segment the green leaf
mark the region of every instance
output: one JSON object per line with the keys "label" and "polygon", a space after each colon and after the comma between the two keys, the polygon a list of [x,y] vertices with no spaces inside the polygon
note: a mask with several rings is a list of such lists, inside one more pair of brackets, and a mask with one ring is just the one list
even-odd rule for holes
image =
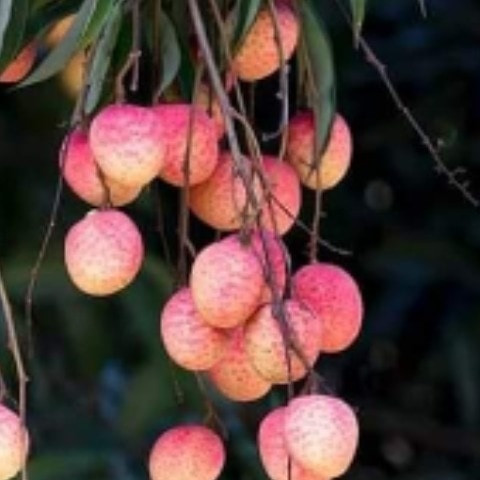
{"label": "green leaf", "polygon": [[0,72],[2,72],[6,67],[15,57],[22,46],[29,10],[28,0],[14,0],[11,6],[9,14],[8,23],[2,37],[2,46],[0,56]]}
{"label": "green leaf", "polygon": [[94,50],[91,68],[87,79],[88,91],[85,101],[85,110],[88,115],[95,109],[100,99],[105,79],[111,63],[111,58],[120,29],[122,17],[122,6],[121,1],[117,1],[113,7],[105,24]]}
{"label": "green leaf", "polygon": [[119,6],[117,0],[102,0],[97,2],[97,5],[93,14],[82,37],[80,48],[85,48],[97,38],[108,19],[112,16],[116,14]]}
{"label": "green leaf", "polygon": [[311,90],[315,123],[315,142],[314,161],[312,165],[312,169],[316,167],[321,158],[320,154],[326,147],[336,109],[335,90],[335,77],[332,48],[328,34],[322,20],[315,9],[313,0],[304,0],[299,3],[302,37],[305,54],[305,59],[311,72],[312,80]]}
{"label": "green leaf", "polygon": [[78,12],[75,16],[75,20],[66,34],[64,39],[50,52],[44,60],[18,87],[25,87],[43,81],[51,77],[60,71],[80,48],[85,34],[95,13],[98,2],[103,0],[84,0],[83,4]]}
{"label": "green leaf", "polygon": [[263,0],[238,0],[234,8],[233,15],[233,41],[234,49],[238,47],[242,41],[252,25],[263,3]]}
{"label": "green leaf", "polygon": [[359,36],[361,32],[365,18],[366,10],[367,0],[350,0],[351,9],[352,15],[352,19],[354,39],[356,46],[358,43]]}
{"label": "green leaf", "polygon": [[10,18],[12,10],[13,0],[4,0],[0,2],[0,53],[2,50],[4,36],[6,32]]}

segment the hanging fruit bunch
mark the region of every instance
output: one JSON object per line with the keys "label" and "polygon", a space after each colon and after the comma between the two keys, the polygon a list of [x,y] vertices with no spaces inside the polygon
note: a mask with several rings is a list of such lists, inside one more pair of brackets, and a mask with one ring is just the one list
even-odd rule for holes
{"label": "hanging fruit bunch", "polygon": [[[121,209],[146,193],[152,182],[174,186],[180,191],[178,286],[159,313],[159,337],[172,361],[182,368],[194,372],[232,402],[250,402],[269,394],[272,388],[287,388],[288,400],[258,423],[258,450],[267,475],[273,480],[324,480],[339,477],[349,469],[357,448],[359,429],[354,409],[326,389],[314,367],[323,355],[342,352],[354,342],[360,332],[363,314],[362,296],[353,277],[341,267],[321,260],[318,252],[322,194],[337,185],[347,173],[352,159],[352,136],[346,119],[336,111],[333,59],[326,31],[314,0],[227,1],[161,1],[85,0],[72,9],[72,2],[49,1],[22,10],[22,2],[12,2],[4,31],[0,31],[0,82],[16,82],[21,88],[43,81],[64,70],[76,56],[82,55],[76,105],[58,158],[60,176],[73,193],[90,206],[83,218],[69,228],[64,244],[65,267],[73,284],[85,294],[96,296],[121,295],[141,271],[147,246],[135,221]],[[151,480],[215,480],[228,460],[217,424],[179,424],[160,435],[151,450],[148,466]],[[263,152],[263,143],[245,92],[272,75],[278,78],[279,115],[276,154]],[[0,434],[0,480],[11,478],[23,467],[28,447],[28,435],[20,418],[2,406]],[[287,234],[298,227],[310,232],[309,257],[297,271],[292,272]],[[218,233],[217,240],[196,252],[188,235],[192,216]],[[300,217],[303,196],[314,195],[317,205],[311,229]],[[290,92],[292,67],[297,73],[297,91],[295,103]],[[47,38],[48,50],[41,59],[37,53]],[[57,20],[69,18],[53,31]],[[145,79],[145,64],[152,71]]]}

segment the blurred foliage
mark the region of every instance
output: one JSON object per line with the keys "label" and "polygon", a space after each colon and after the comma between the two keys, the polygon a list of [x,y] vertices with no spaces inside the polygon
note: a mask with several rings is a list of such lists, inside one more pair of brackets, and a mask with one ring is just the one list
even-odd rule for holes
{"label": "blurred foliage", "polygon": [[[365,325],[359,342],[344,354],[320,358],[318,367],[329,387],[357,407],[362,425],[360,453],[346,478],[354,480],[478,480],[480,469],[480,272],[480,215],[436,174],[431,160],[391,101],[374,71],[353,47],[352,33],[331,2],[319,2],[331,35],[336,67],[338,108],[350,122],[355,138],[355,156],[349,176],[324,198],[327,215],[322,224],[322,236],[354,253],[343,258],[323,249],[322,258],[345,266],[359,281],[367,303]],[[141,275],[130,288],[111,299],[94,299],[77,292],[69,282],[62,261],[62,240],[67,228],[88,209],[67,190],[64,195],[60,215],[40,276],[34,304],[34,345],[27,365],[30,374],[29,419],[33,442],[31,480],[146,479],[145,459],[156,435],[175,422],[203,418],[206,410],[194,378],[169,364],[159,342],[158,319],[161,307],[174,283],[158,233],[158,203],[169,244],[175,244],[177,201],[174,189],[151,187],[129,210],[140,225],[150,252]],[[433,0],[426,2],[429,14],[424,20],[416,0],[370,0],[363,29],[418,119],[438,143],[449,166],[466,167],[475,192],[480,196],[480,6],[474,0]],[[22,336],[22,345],[27,345],[22,304],[27,282],[49,216],[57,175],[58,149],[73,107],[56,79],[21,90],[0,88],[0,256]],[[227,444],[229,460],[222,479],[264,479],[254,445],[258,422],[270,407],[285,400],[285,390],[279,387],[266,399],[251,405],[234,405],[211,392],[230,434]],[[275,131],[281,106],[277,102],[278,78],[269,78],[256,87],[257,126],[264,132]],[[286,237],[296,266],[306,260],[306,235],[296,230]],[[2,327],[0,364],[12,393],[15,389],[15,378]],[[194,220],[192,237],[199,247],[212,239],[214,235]],[[313,209],[313,194],[304,191],[303,219],[309,220]],[[274,151],[276,144],[267,142],[264,149]]]}

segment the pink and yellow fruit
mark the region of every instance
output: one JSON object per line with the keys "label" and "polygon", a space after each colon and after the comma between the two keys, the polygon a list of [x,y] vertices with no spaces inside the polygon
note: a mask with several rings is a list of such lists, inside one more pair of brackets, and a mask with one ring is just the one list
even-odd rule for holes
{"label": "pink and yellow fruit", "polygon": [[30,43],[21,50],[17,56],[0,74],[0,83],[15,83],[20,81],[25,78],[32,68],[36,57],[37,49],[34,43]]}
{"label": "pink and yellow fruit", "polygon": [[351,407],[340,399],[328,396],[315,394],[296,398],[290,402],[286,410],[285,423],[285,436],[287,448],[293,459],[298,465],[315,474],[330,479],[343,475],[349,467],[352,461],[358,445],[359,428],[356,416]]}
{"label": "pink and yellow fruit", "polygon": [[213,172],[217,164],[219,155],[218,148],[216,127],[214,122],[203,109],[186,104],[159,105],[154,109],[158,116],[159,121],[164,127],[167,149],[164,163],[159,175],[166,182],[176,186],[186,185],[184,169],[189,135],[190,121],[192,121],[188,179],[188,184],[192,186],[207,180]]}
{"label": "pink and yellow fruit", "polygon": [[[76,129],[66,140],[66,148],[64,159],[64,164],[62,169],[64,178],[66,182],[75,194],[88,203],[95,206],[105,205],[107,199],[115,206],[120,206],[132,202],[139,195],[141,188],[137,187],[126,186],[119,183],[104,176],[104,183],[102,183],[101,174],[97,165],[88,141],[88,135],[80,129]],[[62,160],[62,152],[60,155],[60,163]]]}
{"label": "pink and yellow fruit", "polygon": [[230,328],[240,325],[250,317],[258,307],[264,282],[261,264],[252,250],[251,245],[243,245],[237,235],[232,235],[222,240],[209,245],[200,252],[193,263],[190,279],[190,286],[195,305],[198,311],[207,323],[216,328]]}
{"label": "pink and yellow fruit", "polygon": [[360,291],[354,279],[343,269],[335,265],[323,263],[316,263],[302,267],[292,277],[292,286],[293,296],[300,302],[311,308],[322,321],[323,331],[320,347],[321,351],[331,353],[342,351],[351,345],[360,332],[363,315],[363,303]]}
{"label": "pink and yellow fruit", "polygon": [[212,367],[208,372],[208,377],[217,389],[226,397],[234,401],[241,402],[246,402],[256,400],[266,395],[271,388],[271,383],[262,378],[253,367],[246,353],[243,327],[238,327],[231,332],[231,337],[225,353],[221,360]]}
{"label": "pink and yellow fruit", "polygon": [[106,176],[124,185],[135,187],[142,187],[156,177],[163,166],[167,149],[164,127],[158,120],[158,114],[152,109],[126,104],[118,104],[108,106],[98,113],[90,127],[89,141],[93,152],[98,164]]}
{"label": "pink and yellow fruit", "polygon": [[215,480],[219,477],[225,462],[225,451],[221,439],[211,430],[200,425],[184,425],[170,429],[159,437],[151,450],[148,467],[151,480]]}
{"label": "pink and yellow fruit", "polygon": [[[318,343],[321,336],[320,323],[313,313],[308,309],[303,307],[297,302],[293,300],[286,300],[282,309],[285,314],[283,318],[275,318],[272,304],[267,304],[260,308],[256,314],[248,321],[245,328],[246,350],[251,362],[259,374],[267,381],[277,384],[284,384],[301,379],[307,372],[305,362],[310,366],[314,365],[319,353]],[[282,331],[281,322],[285,322],[288,334],[294,339],[296,347],[301,351],[301,359],[290,345],[285,346],[284,338]],[[286,354],[287,350],[289,361],[287,363]],[[290,372],[288,364],[290,362]]]}
{"label": "pink and yellow fruit", "polygon": [[[273,16],[268,8],[263,8],[258,15],[234,56],[233,63],[233,69],[240,79],[247,81],[255,81],[268,76],[278,70],[281,64],[281,57],[279,51],[279,46],[276,39],[276,31]],[[279,32],[284,60],[287,61],[292,55],[297,45],[299,34],[299,24],[296,16],[286,1],[279,1],[276,4]]]}
{"label": "pink and yellow fruit", "polygon": [[75,14],[71,14],[57,21],[49,31],[45,38],[45,44],[49,47],[54,47],[64,39],[68,31],[71,27],[75,19]]}
{"label": "pink and yellow fruit", "polygon": [[337,114],[334,119],[328,144],[317,164],[313,161],[315,130],[313,113],[308,111],[297,114],[290,122],[288,132],[287,159],[297,172],[303,185],[311,189],[318,190],[318,189],[327,190],[338,184],[346,174],[350,166],[352,154],[352,140],[349,128],[343,117]]}
{"label": "pink and yellow fruit", "polygon": [[67,271],[73,283],[83,292],[97,296],[103,296],[115,293],[124,288],[132,282],[141,267],[144,251],[141,235],[137,228],[127,215],[117,210],[112,209],[103,211],[97,210],[91,211],[81,220],[71,227],[66,237],[64,252]]}
{"label": "pink and yellow fruit", "polygon": [[[306,470],[297,464],[291,457],[287,449],[285,438],[285,423],[286,407],[279,407],[270,412],[261,422],[258,434],[258,447],[261,460],[265,470],[271,480],[327,480],[326,477],[317,475]],[[290,464],[290,477],[289,474],[289,462]]]}
{"label": "pink and yellow fruit", "polygon": [[28,455],[29,449],[29,435],[19,416],[14,412],[5,406],[0,404],[0,480],[8,480],[16,476],[21,470]]}
{"label": "pink and yellow fruit", "polygon": [[207,370],[219,362],[228,345],[228,337],[227,332],[212,327],[205,322],[196,309],[189,289],[183,288],[174,294],[166,304],[162,312],[160,326],[162,339],[167,352],[174,362],[186,369],[196,371]]}

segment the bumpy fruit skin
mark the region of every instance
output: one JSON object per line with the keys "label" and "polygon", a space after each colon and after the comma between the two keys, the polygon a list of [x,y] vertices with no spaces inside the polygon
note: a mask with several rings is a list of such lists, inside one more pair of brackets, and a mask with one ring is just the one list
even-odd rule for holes
{"label": "bumpy fruit skin", "polygon": [[221,440],[214,432],[207,428],[199,425],[183,425],[171,429],[164,433],[158,438],[151,451],[149,461],[149,472],[151,480],[216,480],[219,476],[225,462],[225,451]]}
{"label": "bumpy fruit skin", "polygon": [[[65,140],[67,149],[65,153],[64,164],[62,171],[66,182],[69,186],[81,199],[90,204],[96,206],[100,206],[105,203],[106,197],[106,193],[101,181],[94,157],[88,142],[88,137],[86,133],[79,129],[77,129]],[[121,206],[131,202],[140,194],[140,188],[123,185],[104,176],[105,184],[109,193],[109,199],[114,206]],[[62,152],[59,160],[62,161]]]}
{"label": "bumpy fruit skin", "polygon": [[90,144],[95,157],[102,171],[110,178],[124,185],[139,187],[143,186],[156,177],[163,166],[166,152],[166,142],[163,124],[158,121],[158,116],[153,109],[138,106],[122,104],[108,106],[98,113],[91,124],[89,138]]}
{"label": "bumpy fruit skin", "polygon": [[[241,228],[241,214],[246,205],[247,197],[245,188],[243,182],[239,176],[234,177],[233,172],[234,167],[232,158],[229,153],[225,152],[220,155],[218,164],[212,175],[204,182],[192,188],[190,192],[189,204],[192,211],[198,218],[213,228],[223,231],[232,231]],[[257,198],[261,197],[260,185],[257,177],[252,175],[252,180],[251,184]]]}
{"label": "bumpy fruit skin", "polygon": [[209,245],[199,253],[193,264],[190,279],[190,285],[194,302],[199,312],[207,323],[214,327],[221,328],[231,328],[239,325],[246,321],[258,307],[261,293],[264,283],[261,264],[254,254],[250,245],[243,245],[237,235],[232,235],[222,240]]}
{"label": "bumpy fruit skin", "polygon": [[0,83],[13,83],[21,81],[30,72],[35,60],[37,50],[35,45],[32,43],[22,49],[14,60],[0,74]]}
{"label": "bumpy fruit skin", "polygon": [[[265,470],[271,480],[326,480],[325,477],[317,475],[306,470],[300,466],[290,457],[285,440],[285,423],[286,407],[275,408],[261,422],[258,434],[258,445],[260,457]],[[289,461],[289,456],[291,465],[291,476],[288,475]]]}
{"label": "bumpy fruit skin", "polygon": [[29,446],[29,437],[28,432],[23,425],[19,416],[4,405],[0,405],[0,480],[7,480],[13,478],[21,469],[28,454]]}
{"label": "bumpy fruit skin", "polygon": [[[282,333],[278,320],[274,318],[271,304],[266,304],[247,322],[245,329],[246,348],[248,356],[258,373],[269,382],[277,384],[285,384],[289,382],[288,370]],[[293,300],[288,300],[283,303],[290,330],[293,334],[297,344],[302,351],[309,365],[313,365],[318,357],[319,351],[320,323],[313,313]],[[291,369],[291,381],[300,380],[307,372],[304,365],[291,348],[289,348],[289,353]]]}
{"label": "bumpy fruit skin", "polygon": [[338,398],[322,395],[310,395],[299,397],[291,401],[287,408],[285,420],[285,436],[288,450],[296,462],[304,468],[316,474],[329,478],[335,478],[345,473],[352,461],[358,444],[359,429],[357,419],[351,407]]}
{"label": "bumpy fruit skin", "polygon": [[164,127],[167,144],[167,151],[163,167],[158,175],[166,182],[176,186],[184,186],[185,182],[183,167],[186,157],[190,120],[192,114],[192,125],[188,184],[193,186],[206,180],[213,172],[217,164],[219,155],[218,148],[216,127],[214,122],[203,109],[186,104],[159,105],[154,109],[158,116],[160,122]]}
{"label": "bumpy fruit skin", "polygon": [[296,272],[292,279],[292,289],[294,297],[313,310],[322,321],[323,331],[320,347],[321,351],[329,353],[339,352],[349,347],[359,334],[363,316],[363,303],[360,291],[354,279],[343,269],[335,265],[324,263],[315,263],[303,267]]}
{"label": "bumpy fruit skin", "polygon": [[268,180],[270,191],[272,196],[270,206],[267,201],[262,209],[261,222],[263,228],[273,231],[277,231],[281,236],[289,231],[293,225],[299,213],[301,205],[301,189],[299,180],[294,170],[291,166],[275,157],[268,156],[264,156],[263,163],[266,176]]}
{"label": "bumpy fruit skin", "polygon": [[303,185],[314,190],[327,190],[337,185],[346,174],[350,166],[353,148],[351,134],[348,126],[343,117],[338,114],[335,116],[328,145],[319,162],[319,166],[315,169],[310,168],[313,163],[314,135],[314,117],[311,111],[297,114],[290,122],[288,132],[287,159],[296,170]]}
{"label": "bumpy fruit skin", "polygon": [[209,326],[197,312],[189,289],[183,288],[174,294],[166,304],[162,312],[160,325],[162,339],[169,356],[178,364],[187,370],[200,371],[209,369],[220,360],[228,344],[228,337],[226,332]]}
{"label": "bumpy fruit skin", "polygon": [[216,131],[217,139],[222,138],[225,132],[225,121],[221,109],[220,105],[217,99],[209,87],[205,84],[201,84],[199,90],[198,94],[195,100],[195,104],[200,108],[204,110],[211,118],[214,122]]}
{"label": "bumpy fruit skin", "polygon": [[[233,69],[240,79],[247,81],[255,81],[266,77],[278,70],[281,62],[275,35],[274,21],[268,8],[264,8],[259,13],[253,24],[235,55],[233,61]],[[285,62],[291,57],[297,45],[299,33],[299,27],[297,18],[286,2],[276,2],[282,48]]]}
{"label": "bumpy fruit skin", "polygon": [[143,259],[144,251],[141,235],[136,226],[126,214],[114,209],[102,211],[94,210],[90,212],[70,229],[65,240],[65,259],[67,270],[72,281],[83,292],[97,296],[103,296],[112,294],[122,289],[132,282],[139,270]]}
{"label": "bumpy fruit skin", "polygon": [[231,332],[231,337],[225,353],[221,360],[212,367],[208,372],[208,377],[218,390],[225,396],[233,401],[242,402],[254,401],[266,395],[271,388],[271,384],[262,378],[253,367],[246,353],[244,341],[244,333],[242,327],[238,327]]}

